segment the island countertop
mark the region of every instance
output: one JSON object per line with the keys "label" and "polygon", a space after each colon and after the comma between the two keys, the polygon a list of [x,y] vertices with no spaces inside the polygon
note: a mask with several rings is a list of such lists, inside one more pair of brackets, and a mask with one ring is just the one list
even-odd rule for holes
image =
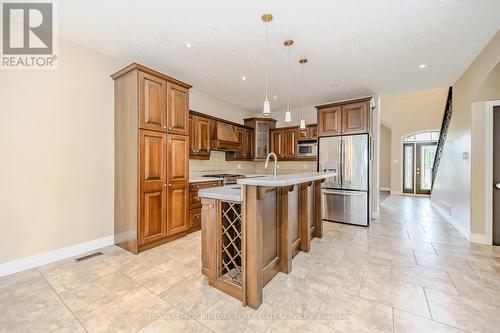
{"label": "island countertop", "polygon": [[202,189],[198,191],[198,197],[213,199],[226,201],[241,202],[243,201],[243,194],[241,185],[228,185],[224,186]]}
{"label": "island countertop", "polygon": [[268,187],[283,186],[288,186],[295,185],[312,181],[325,179],[334,176],[334,172],[310,172],[308,173],[290,174],[286,174],[278,175],[275,177],[271,175],[271,176],[238,179],[236,184],[243,185],[264,186]]}

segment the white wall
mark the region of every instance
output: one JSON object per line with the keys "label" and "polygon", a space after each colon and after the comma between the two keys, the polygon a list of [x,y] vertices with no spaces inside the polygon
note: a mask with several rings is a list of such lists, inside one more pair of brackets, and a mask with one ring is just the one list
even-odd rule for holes
{"label": "white wall", "polygon": [[[471,206],[471,201],[476,200],[475,196],[478,191],[484,192],[484,187],[474,180],[475,176],[471,172],[471,158],[475,158],[475,152],[471,151],[472,143],[471,136],[473,119],[472,114],[472,104],[479,97],[483,98],[491,92],[489,88],[480,93],[480,88],[490,73],[500,60],[500,32],[497,33],[457,81],[453,87],[453,113],[441,161],[435,181],[432,196],[432,203],[445,211],[447,218],[468,238],[471,233],[484,236],[484,214],[475,215],[475,211],[485,209],[482,200],[478,200],[478,205]],[[464,159],[463,152],[470,152],[470,159]],[[484,156],[478,151],[478,160]],[[481,173],[485,170],[479,167],[477,172]],[[474,182],[474,192],[470,191]]]}
{"label": "white wall", "polygon": [[391,139],[392,133],[391,129],[381,124],[380,129],[380,159],[379,178],[380,188],[389,189],[391,188]]}
{"label": "white wall", "polygon": [[0,218],[2,229],[0,236],[0,263],[112,235],[113,231],[114,117],[113,112],[113,81],[109,76],[120,67],[112,58],[61,39],[59,43],[59,64],[56,70],[2,70],[0,77],[0,150],[1,154],[0,173]]}
{"label": "white wall", "polygon": [[243,124],[243,119],[245,118],[252,117],[254,113],[249,111],[244,110],[236,106],[226,102],[216,97],[205,94],[194,87],[190,90],[189,103],[190,110],[201,112],[207,114],[227,120]]}

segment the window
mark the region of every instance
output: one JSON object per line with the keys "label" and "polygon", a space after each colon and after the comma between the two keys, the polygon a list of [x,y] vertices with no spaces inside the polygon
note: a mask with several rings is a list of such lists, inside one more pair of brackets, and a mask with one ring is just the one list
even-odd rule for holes
{"label": "window", "polygon": [[440,132],[438,131],[432,131],[428,132],[425,132],[412,135],[408,136],[403,139],[403,142],[410,142],[431,141],[438,141],[439,139]]}

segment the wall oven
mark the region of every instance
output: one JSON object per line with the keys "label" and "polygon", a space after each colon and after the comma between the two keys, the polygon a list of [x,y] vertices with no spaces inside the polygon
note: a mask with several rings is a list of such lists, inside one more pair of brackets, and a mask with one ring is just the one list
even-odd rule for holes
{"label": "wall oven", "polygon": [[299,142],[298,145],[298,156],[301,157],[317,157],[318,153],[318,147],[317,142]]}

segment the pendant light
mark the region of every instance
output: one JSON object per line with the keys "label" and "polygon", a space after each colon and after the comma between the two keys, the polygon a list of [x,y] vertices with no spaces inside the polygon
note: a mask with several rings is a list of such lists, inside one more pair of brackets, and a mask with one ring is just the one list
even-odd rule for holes
{"label": "pendant light", "polygon": [[288,59],[287,60],[287,101],[285,117],[284,123],[288,125],[292,122],[290,110],[290,46],[294,45],[294,40],[287,40],[283,43],[287,48]]}
{"label": "pendant light", "polygon": [[305,65],[308,61],[308,59],[304,58],[302,59],[300,59],[299,62],[302,66],[302,114],[300,122],[300,127],[299,125],[300,130],[305,130],[306,128],[306,124],[303,116],[305,107],[304,98],[305,80],[305,76],[304,71]]}
{"label": "pendant light", "polygon": [[268,57],[269,49],[269,23],[273,18],[272,14],[268,13],[261,16],[262,21],[266,23],[266,51],[265,58],[266,56],[265,71],[265,99],[262,112],[264,116],[269,116],[271,112],[270,109],[270,105],[268,97],[268,61],[269,55]]}

